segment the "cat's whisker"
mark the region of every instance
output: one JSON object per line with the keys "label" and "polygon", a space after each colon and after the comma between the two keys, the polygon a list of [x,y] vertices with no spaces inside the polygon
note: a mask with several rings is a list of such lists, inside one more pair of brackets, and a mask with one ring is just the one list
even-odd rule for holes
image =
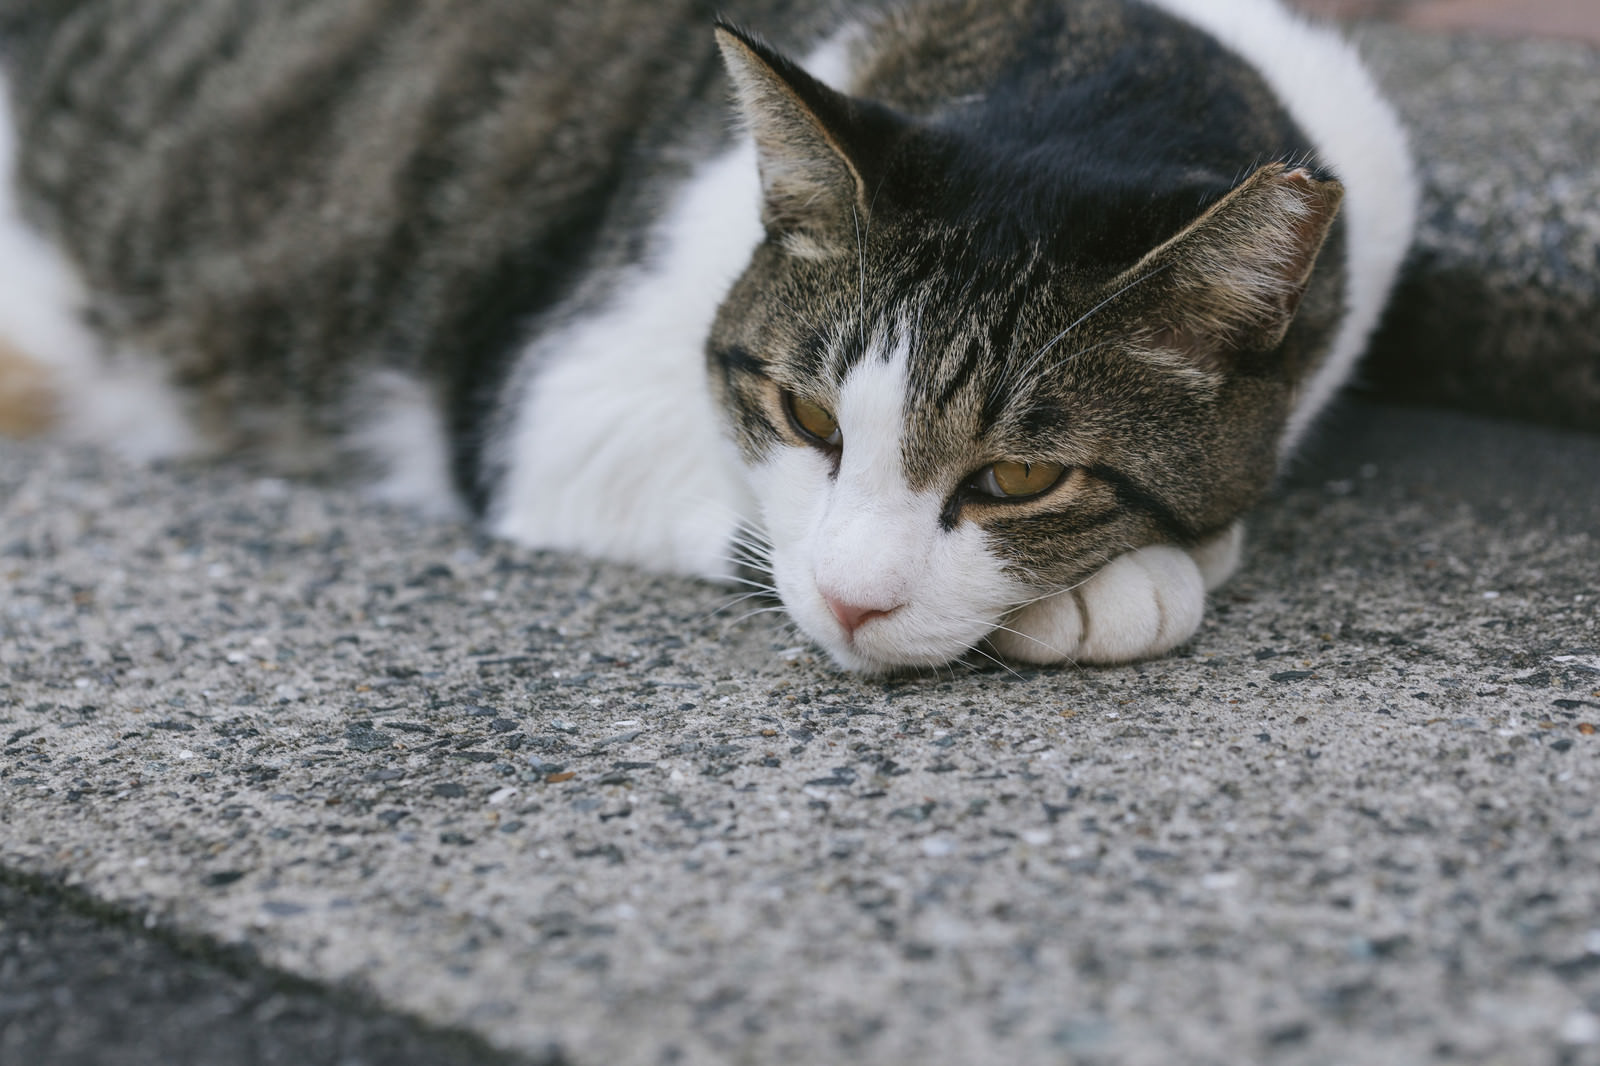
{"label": "cat's whisker", "polygon": [[867,291],[867,279],[865,237],[858,209],[852,204],[852,214],[858,253],[859,277],[858,291],[859,341],[864,349],[867,343],[867,318],[866,313]]}
{"label": "cat's whisker", "polygon": [[727,598],[710,612],[710,615],[718,614],[735,606],[753,599],[772,596],[772,590],[765,588],[758,587],[750,591],[737,594]]}
{"label": "cat's whisker", "polygon": [[758,593],[776,595],[778,590],[774,585],[754,578],[741,576],[734,576],[727,579],[728,584],[741,585],[754,590]]}
{"label": "cat's whisker", "polygon": [[[1022,676],[1002,660],[981,648],[988,634],[996,630],[1005,630],[1025,639],[1034,639],[1010,629],[987,618],[955,616],[946,616],[949,621],[964,625],[968,625],[987,629],[985,636],[974,642],[963,642],[964,654],[977,653],[1018,678]],[[953,666],[955,660],[943,665]],[[1035,641],[1047,647],[1042,641]]]}
{"label": "cat's whisker", "polygon": [[1129,282],[1097,303],[1048,342],[1030,358],[1028,368],[1030,372],[1052,348],[1078,328],[1123,295],[1156,277],[1171,267],[1170,262],[1144,274]]}
{"label": "cat's whisker", "polygon": [[[774,547],[766,534],[753,526],[747,526],[735,531],[728,541],[728,551],[723,557],[735,571],[742,570],[753,571],[756,577],[772,578],[774,569],[772,558]],[[737,574],[728,580],[748,584],[757,584],[750,577]]]}
{"label": "cat's whisker", "polygon": [[770,548],[774,543],[773,538],[763,527],[750,520],[742,518],[736,518],[734,527],[730,534],[730,538],[733,542],[760,546]]}
{"label": "cat's whisker", "polygon": [[1003,608],[1002,614],[1008,616],[1028,607],[1063,594],[1068,593],[1081,586],[1089,578],[1085,578],[1071,585],[1053,588],[1014,602]]}
{"label": "cat's whisker", "polygon": [[762,591],[774,595],[778,595],[778,590],[773,580],[773,576],[769,569],[736,560],[729,561],[736,572],[725,578],[724,583]]}
{"label": "cat's whisker", "polygon": [[1002,614],[1011,615],[1027,607],[1062,594],[1069,593],[1081,587],[1096,576],[1104,567],[1122,555],[1135,550],[1136,546],[1128,542],[1124,542],[1119,546],[1112,546],[1101,551],[1101,560],[1094,565],[1086,576],[1071,584],[1047,589],[1036,594],[1013,602],[1002,608]]}
{"label": "cat's whisker", "polygon": [[996,624],[993,628],[993,632],[1002,632],[1010,634],[1046,649],[1055,650],[1049,643],[1015,628],[1000,624]]}
{"label": "cat's whisker", "polygon": [[772,553],[774,546],[770,543],[749,539],[737,534],[729,540],[729,547],[737,550],[741,553],[761,558],[767,558]]}
{"label": "cat's whisker", "polygon": [[[1013,677],[1020,680],[1023,675],[1012,666],[996,655],[982,648],[982,642],[968,644],[965,655],[975,654],[985,659],[999,667]],[[952,679],[954,663],[952,663]]]}
{"label": "cat's whisker", "polygon": [[[1044,361],[1051,346],[1047,345],[1032,356],[1019,372],[1007,371],[1006,380],[1009,387],[1018,388],[1033,379],[1040,366]],[[1125,342],[1123,337],[1112,337],[1087,347],[1074,350],[1067,358],[1076,358]]]}
{"label": "cat's whisker", "polygon": [[729,556],[757,565],[764,570],[770,570],[772,566],[772,550],[769,546],[737,542],[731,542]]}
{"label": "cat's whisker", "polygon": [[[787,610],[780,604],[772,604],[751,609],[735,617],[722,619],[721,632],[726,633],[747,620],[762,614],[780,614],[787,617]],[[752,593],[732,599],[700,618],[701,623],[710,622],[744,602],[762,597],[760,593]]]}
{"label": "cat's whisker", "polygon": [[741,587],[730,592],[717,607],[712,610],[711,614],[716,614],[726,610],[730,607],[750,599],[764,597],[779,599],[779,592],[775,585],[752,577],[735,576],[728,579],[726,583]]}
{"label": "cat's whisker", "polygon": [[752,618],[763,614],[786,613],[784,608],[780,606],[771,606],[752,610],[728,621],[725,628],[730,629]]}
{"label": "cat's whisker", "polygon": [[1075,667],[1079,666],[1078,660],[1069,653],[1047,642],[1015,629],[1003,626],[995,626],[996,630],[1005,632],[1035,644],[1061,657],[1051,660],[1054,665],[1070,665]]}

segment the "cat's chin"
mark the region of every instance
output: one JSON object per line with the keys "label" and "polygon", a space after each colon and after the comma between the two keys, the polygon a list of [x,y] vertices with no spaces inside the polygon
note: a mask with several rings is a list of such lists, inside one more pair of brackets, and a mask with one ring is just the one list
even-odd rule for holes
{"label": "cat's chin", "polygon": [[921,674],[948,665],[964,656],[964,651],[959,651],[947,656],[918,655],[901,658],[878,658],[867,656],[848,648],[824,645],[824,649],[840,668],[865,677],[884,678]]}
{"label": "cat's chin", "polygon": [[918,674],[948,666],[963,659],[981,645],[986,635],[978,632],[969,640],[932,641],[896,639],[888,634],[871,633],[870,627],[851,638],[829,632],[812,632],[808,634],[841,669],[864,676],[880,678]]}
{"label": "cat's chin", "polygon": [[973,654],[988,655],[983,649],[999,624],[1006,604],[1018,600],[1010,583],[1001,575],[994,575],[991,584],[1001,595],[951,597],[949,587],[918,597],[880,618],[869,620],[851,632],[841,625],[811,581],[785,581],[785,567],[779,566],[777,583],[787,612],[803,633],[844,670],[871,677],[911,674],[946,667]]}

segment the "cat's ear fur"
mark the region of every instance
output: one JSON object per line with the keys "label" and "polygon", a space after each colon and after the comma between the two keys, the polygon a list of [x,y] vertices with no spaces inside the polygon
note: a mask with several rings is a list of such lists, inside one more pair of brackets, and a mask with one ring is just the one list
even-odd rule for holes
{"label": "cat's ear fur", "polygon": [[1147,255],[1112,286],[1141,289],[1158,345],[1184,352],[1201,365],[1222,369],[1234,356],[1272,351],[1282,343],[1308,284],[1318,256],[1334,222],[1344,195],[1341,182],[1308,168],[1271,164],[1261,167],[1176,236]]}
{"label": "cat's ear fur", "polygon": [[716,37],[744,119],[756,142],[763,197],[763,221],[768,233],[794,253],[819,258],[853,251],[869,207],[868,155],[856,146],[882,142],[883,129],[868,130],[887,121],[888,115],[823,84],[799,66],[753,36],[726,23],[718,23]]}

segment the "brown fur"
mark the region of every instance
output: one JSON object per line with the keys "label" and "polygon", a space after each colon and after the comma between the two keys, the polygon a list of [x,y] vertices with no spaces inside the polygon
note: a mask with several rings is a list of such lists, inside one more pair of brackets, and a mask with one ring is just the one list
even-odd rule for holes
{"label": "brown fur", "polygon": [[[1033,188],[1042,160],[1024,152],[1013,169],[998,153],[966,174],[988,130],[964,130],[950,102],[1006,78],[1041,26],[1060,36],[1059,52],[1024,94],[1036,101],[1065,70],[1074,78],[1121,77],[1117,49],[1141,14],[1123,5],[1090,0],[1062,8],[1035,0],[1009,0],[987,17],[960,3],[936,3],[885,21],[869,44],[866,85],[910,112],[891,113],[832,92],[757,45],[724,35],[724,48],[761,153],[770,237],[724,307],[712,337],[713,363],[726,352],[718,387],[753,462],[777,443],[804,443],[782,412],[785,391],[832,409],[840,381],[865,353],[907,342],[912,353],[902,460],[911,488],[948,497],[947,521],[970,520],[984,526],[1018,575],[1045,588],[1071,585],[1124,551],[1155,543],[1199,544],[1223,531],[1263,494],[1278,469],[1279,442],[1298,385],[1319,363],[1341,314],[1342,243],[1335,225],[1343,187],[1326,173],[1263,158],[1262,145],[1277,145],[1279,161],[1293,156],[1295,136],[1267,92],[1246,70],[1212,72],[1241,121],[1226,134],[1242,141],[1233,175],[1178,175],[1204,189],[1174,229],[1114,232],[1111,253],[1085,253],[1068,218],[1052,219],[1068,233],[1024,232],[1008,242],[1003,233],[1033,194],[1049,205],[1058,190]],[[1025,501],[998,501],[963,489],[977,470],[1001,460],[1056,462],[1074,472],[1052,490]],[[1193,43],[1159,25],[1139,27],[1141,45],[1176,61]],[[989,192],[985,183],[1020,190],[989,214],[972,206]],[[1183,150],[1227,161],[1230,149],[1201,142]],[[1325,245],[1333,249],[1329,269],[1315,269]]]}
{"label": "brown fur", "polygon": [[[1192,546],[1224,529],[1267,488],[1296,390],[1322,359],[1340,314],[1339,184],[1309,164],[1311,146],[1259,75],[1208,37],[1144,4],[1122,0],[914,0],[855,8],[864,23],[854,96],[825,88],[756,37],[728,27],[715,41],[698,0],[595,0],[581,5],[510,0],[290,0],[268,5],[249,0],[0,0],[0,18],[27,16],[7,61],[18,95],[23,191],[95,293],[97,319],[118,342],[161,355],[181,383],[200,387],[203,429],[265,437],[292,427],[312,439],[349,421],[351,384],[377,365],[410,372],[440,394],[463,488],[472,493],[484,419],[510,353],[552,307],[572,308],[641,254],[639,235],[675,183],[727,136],[717,42],[759,149],[767,236],[720,311],[709,342],[714,389],[748,458],[794,438],[781,398],[786,390],[829,408],[849,367],[885,339],[912,345],[902,464],[912,489],[948,495],[946,520],[982,523],[998,551],[1044,585],[1067,585],[1120,552],[1158,541]],[[820,0],[741,0],[728,8],[797,53],[837,23]],[[1076,473],[1034,500],[997,503],[966,491],[974,472],[998,460],[1058,462]]]}
{"label": "brown fur", "polygon": [[16,438],[24,438],[41,435],[53,427],[58,418],[57,401],[47,370],[0,336],[0,435]]}

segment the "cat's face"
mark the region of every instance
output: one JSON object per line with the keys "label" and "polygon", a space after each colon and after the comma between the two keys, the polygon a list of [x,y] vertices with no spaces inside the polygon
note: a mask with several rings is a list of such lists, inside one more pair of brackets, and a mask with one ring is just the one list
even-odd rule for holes
{"label": "cat's face", "polygon": [[855,263],[795,256],[777,242],[763,248],[727,303],[713,343],[714,370],[762,512],[775,585],[794,621],[843,665],[860,670],[944,663],[980,644],[1012,610],[1042,594],[1075,584],[1122,552],[1158,541],[1183,541],[1208,532],[1203,506],[1183,492],[1184,479],[1206,476],[1205,445],[1216,442],[1222,384],[1108,309],[1090,315],[1107,285],[1075,281],[1041,260],[979,264],[981,276],[964,275],[949,264],[963,260],[922,221],[866,237]]}
{"label": "cat's face", "polygon": [[[1194,544],[1225,526],[1268,480],[1289,392],[1280,375],[1241,368],[1239,356],[1279,345],[1315,248],[1301,265],[1280,246],[1265,254],[1294,284],[1230,276],[1220,248],[1238,237],[1240,218],[1279,212],[1291,231],[1323,203],[1324,185],[1280,168],[1252,179],[1178,238],[1123,262],[1075,254],[1073,241],[996,235],[1014,227],[1003,203],[994,209],[956,209],[926,186],[956,179],[939,173],[945,145],[900,130],[895,148],[865,165],[837,154],[848,135],[825,125],[829,99],[781,95],[804,75],[785,70],[785,79],[741,92],[768,96],[751,117],[762,158],[768,237],[722,307],[709,344],[711,378],[746,464],[767,539],[774,582],[787,610],[805,632],[847,668],[870,671],[945,663],[976,647],[1025,603],[1081,582],[1121,553],[1154,543]],[[749,43],[724,40],[736,78],[763,79],[772,68],[741,69]],[[875,166],[870,204],[861,195],[863,166]]]}

